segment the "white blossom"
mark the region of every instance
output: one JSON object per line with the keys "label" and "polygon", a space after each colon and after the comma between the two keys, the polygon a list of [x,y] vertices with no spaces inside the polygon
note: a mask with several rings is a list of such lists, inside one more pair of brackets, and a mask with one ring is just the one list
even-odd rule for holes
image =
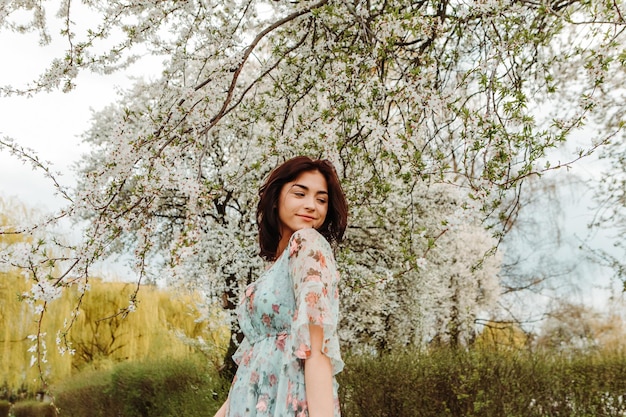
{"label": "white blossom", "polygon": [[[94,263],[120,253],[132,256],[131,265],[139,281],[162,279],[172,286],[195,287],[209,299],[236,302],[240,289],[264,270],[258,255],[255,211],[259,187],[271,169],[289,157],[302,154],[331,159],[337,168],[350,204],[350,225],[336,254],[342,271],[342,338],[351,348],[369,351],[447,339],[463,342],[471,337],[473,319],[494,304],[498,291],[500,254],[493,255],[509,196],[522,190],[525,179],[546,170],[544,155],[592,117],[619,113],[623,103],[610,91],[601,91],[609,73],[621,87],[623,71],[609,71],[619,59],[625,34],[597,22],[615,22],[618,17],[614,8],[598,11],[588,4],[577,5],[577,15],[590,17],[584,25],[529,2],[480,1],[450,4],[439,14],[429,2],[328,2],[319,8],[315,2],[258,1],[130,2],[90,2],[84,5],[102,19],[92,28],[72,23],[74,47],[52,60],[43,75],[27,86],[0,86],[0,95],[22,94],[73,89],[78,75],[85,70],[103,73],[122,70],[144,53],[164,58],[162,78],[137,81],[133,88],[119,93],[119,101],[95,113],[83,140],[92,147],[78,167],[79,183],[74,191],[60,186],[48,164],[10,138],[0,138],[0,147],[44,174],[69,204],[57,217],[87,222],[80,242],[73,244],[48,240],[54,216],[22,230],[29,239],[0,250],[1,267],[20,268],[33,286],[23,297],[40,313],[72,285],[83,295],[88,289]],[[9,2],[0,19],[0,29],[38,32],[42,43],[50,40],[43,5],[32,0]],[[33,15],[30,25],[19,24],[17,11]],[[555,114],[543,115],[542,105],[557,102]],[[57,12],[63,22],[75,22],[65,7]],[[537,27],[518,23],[537,17],[543,22]],[[583,157],[602,140],[579,150]],[[131,299],[126,311],[141,308]],[[235,320],[231,308],[224,319]]]}

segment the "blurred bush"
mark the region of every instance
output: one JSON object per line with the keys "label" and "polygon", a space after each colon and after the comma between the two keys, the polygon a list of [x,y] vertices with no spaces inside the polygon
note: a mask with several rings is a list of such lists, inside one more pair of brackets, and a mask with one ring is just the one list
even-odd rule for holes
{"label": "blurred bush", "polygon": [[226,398],[228,388],[228,384],[219,378],[215,369],[199,357],[192,357],[183,359],[162,359],[154,361],[120,363],[108,371],[86,372],[64,382],[53,389],[56,404],[62,417],[80,417],[91,416],[95,417],[144,416],[172,416],[189,417],[214,414]]}
{"label": "blurred bush", "polygon": [[8,401],[4,400],[0,400],[0,417],[8,417],[11,406],[11,405]]}
{"label": "blurred bush", "polygon": [[[479,349],[457,350],[443,348],[430,351],[407,350],[379,356],[345,355],[346,367],[339,377],[342,417],[435,417],[449,416],[482,417],[626,416],[626,355],[622,352],[610,352],[569,355],[553,351],[531,352],[527,350],[510,350]],[[229,382],[220,379],[215,368],[203,358],[193,356],[183,359],[161,359],[157,361],[121,363],[106,371],[81,373],[52,389],[60,417],[139,417],[185,417],[212,416],[227,397]]]}
{"label": "blurred bush", "polygon": [[339,376],[342,417],[393,417],[418,416],[422,417],[461,416],[473,417],[514,416],[526,417],[567,416],[623,416],[626,412],[626,357],[623,353],[581,354],[570,356],[554,352],[502,351],[473,349],[467,350],[441,349],[429,352],[408,351],[375,357],[367,356],[351,356],[346,358],[346,367]]}
{"label": "blurred bush", "polygon": [[25,401],[16,403],[13,407],[13,415],[16,417],[56,417],[57,415],[55,408],[52,404],[46,402],[34,401]]}

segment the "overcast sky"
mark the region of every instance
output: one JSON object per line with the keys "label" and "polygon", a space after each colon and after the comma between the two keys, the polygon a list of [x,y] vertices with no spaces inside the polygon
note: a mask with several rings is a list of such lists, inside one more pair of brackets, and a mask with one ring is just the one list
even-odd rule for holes
{"label": "overcast sky", "polygon": [[[88,150],[81,142],[81,134],[88,129],[93,110],[99,110],[116,99],[116,91],[131,85],[133,76],[153,76],[156,72],[154,66],[143,68],[139,65],[134,65],[128,71],[105,76],[83,73],[77,78],[77,88],[69,93],[55,92],[38,94],[32,98],[22,97],[0,98],[0,136],[13,138],[23,146],[32,148],[40,158],[51,162],[54,170],[62,172],[61,182],[66,185],[75,184],[69,168]],[[30,35],[0,34],[0,49],[4,63],[0,67],[0,84],[22,87],[40,75],[56,52],[61,55],[64,45],[56,42],[47,47],[39,47],[36,36]],[[49,180],[44,180],[42,173],[34,172],[4,152],[0,152],[0,191],[5,195],[17,196],[28,204],[56,209],[64,202],[53,196]]]}
{"label": "overcast sky", "polygon": [[[0,98],[0,137],[13,137],[19,144],[33,149],[42,160],[50,161],[54,170],[63,174],[58,178],[63,185],[71,186],[75,183],[71,167],[88,150],[81,142],[81,134],[88,129],[92,112],[99,110],[116,99],[116,90],[132,85],[131,76],[154,76],[159,68],[153,64],[149,66],[135,65],[128,71],[107,76],[83,74],[77,80],[77,88],[68,94],[57,92],[39,94],[32,98],[20,97]],[[5,85],[23,86],[40,75],[55,54],[61,55],[65,44],[55,43],[48,47],[40,47],[36,36],[30,35],[0,34],[0,51],[4,61],[0,68],[0,84]],[[52,183],[40,173],[19,162],[5,151],[0,151],[0,197],[14,196],[30,206],[45,210],[55,210],[64,205],[63,200],[52,194]],[[567,226],[563,233],[570,244],[563,255],[580,259],[580,254],[572,254],[575,239],[586,236],[586,225],[593,216],[589,194],[572,193],[565,189],[562,193]],[[550,175],[570,175],[575,174],[584,179],[597,175],[599,171],[599,165],[593,158],[575,164],[572,172],[559,171]],[[606,285],[608,272],[586,264],[589,281]],[[606,293],[594,286],[589,292],[580,296],[601,301]],[[610,244],[609,238],[603,235],[595,238],[594,244],[603,245]],[[560,150],[553,158],[567,160],[569,152]],[[537,212],[525,215],[541,215]]]}
{"label": "overcast sky", "polygon": [[[117,99],[117,90],[131,87],[134,77],[155,77],[159,70],[153,59],[149,65],[136,64],[124,72],[104,76],[83,72],[76,81],[77,87],[69,93],[55,92],[38,94],[30,98],[20,96],[0,97],[0,138],[10,137],[23,147],[31,148],[41,161],[49,161],[53,171],[61,173],[56,177],[60,184],[72,188],[76,183],[72,167],[89,149],[82,143],[81,136],[89,127],[93,112],[100,110]],[[47,65],[55,56],[63,56],[65,44],[57,40],[45,47],[39,46],[37,36],[31,34],[23,35],[0,33],[0,53],[4,61],[0,68],[0,84],[23,87],[43,73]],[[16,197],[28,206],[44,212],[54,212],[68,203],[55,194],[52,181],[44,177],[43,173],[24,164],[5,150],[0,149],[0,198]],[[127,269],[118,265],[105,265],[100,267],[100,273],[109,276],[126,273]]]}

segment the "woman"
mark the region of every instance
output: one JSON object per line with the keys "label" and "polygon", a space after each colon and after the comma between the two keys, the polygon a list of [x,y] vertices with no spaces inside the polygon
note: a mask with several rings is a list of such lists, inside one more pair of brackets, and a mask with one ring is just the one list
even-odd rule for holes
{"label": "woman", "polygon": [[241,417],[262,416],[285,417],[336,417],[340,416],[335,375],[343,369],[337,334],[338,310],[338,274],[330,244],[341,240],[347,224],[347,204],[334,168],[330,162],[300,156],[287,161],[273,170],[259,192],[260,198],[257,209],[257,218],[261,257],[273,263],[260,278],[247,287],[238,307],[238,319],[245,338],[233,358],[239,366],[227,399],[215,417]]}

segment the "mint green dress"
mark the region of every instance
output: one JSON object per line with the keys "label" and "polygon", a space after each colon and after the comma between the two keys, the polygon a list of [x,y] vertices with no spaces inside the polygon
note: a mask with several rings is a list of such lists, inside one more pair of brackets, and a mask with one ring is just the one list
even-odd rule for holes
{"label": "mint green dress", "polygon": [[335,375],[343,369],[337,333],[338,313],[338,286],[339,276],[331,247],[324,237],[314,229],[302,229],[293,234],[286,249],[272,266],[257,280],[247,287],[238,307],[238,320],[245,337],[233,358],[239,366],[229,393],[229,408],[225,414],[229,417],[295,417],[308,416],[304,379],[304,361],[311,353],[309,329],[309,324],[320,325],[324,331],[322,352],[329,357],[333,368],[334,417],[340,416]]}

